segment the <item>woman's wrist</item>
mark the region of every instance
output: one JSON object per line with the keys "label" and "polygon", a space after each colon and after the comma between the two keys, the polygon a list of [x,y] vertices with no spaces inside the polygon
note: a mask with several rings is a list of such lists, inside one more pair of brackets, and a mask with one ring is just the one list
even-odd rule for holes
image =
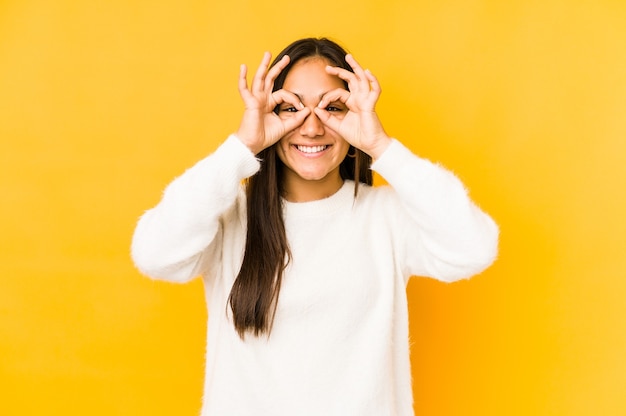
{"label": "woman's wrist", "polygon": [[243,132],[240,130],[233,134],[239,139],[239,141],[243,144],[255,155],[262,151],[263,149],[264,148],[259,148],[257,141],[258,140],[252,140]]}
{"label": "woman's wrist", "polygon": [[247,147],[250,152],[255,155],[259,153],[262,149],[258,149],[254,146],[255,145],[250,143],[250,141],[245,138],[245,135],[243,135],[238,131],[233,134],[245,147]]}
{"label": "woman's wrist", "polygon": [[385,135],[385,136],[378,139],[372,147],[367,149],[361,149],[366,153],[374,160],[378,160],[389,146],[393,140],[389,136]]}

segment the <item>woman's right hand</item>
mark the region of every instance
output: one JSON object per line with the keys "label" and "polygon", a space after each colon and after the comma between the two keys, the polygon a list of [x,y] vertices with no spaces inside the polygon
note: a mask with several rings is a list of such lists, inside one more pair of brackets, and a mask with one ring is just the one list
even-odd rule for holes
{"label": "woman's right hand", "polygon": [[[311,111],[303,105],[295,94],[282,90],[272,92],[275,79],[289,63],[289,57],[285,56],[268,71],[271,57],[270,53],[266,52],[252,81],[252,85],[248,89],[247,76],[247,68],[245,64],[241,66],[239,77],[239,91],[245,106],[244,112],[241,123],[236,135],[255,155],[278,141],[289,132],[301,125]],[[300,110],[294,113],[293,117],[282,119],[273,111],[277,106],[286,102]]]}

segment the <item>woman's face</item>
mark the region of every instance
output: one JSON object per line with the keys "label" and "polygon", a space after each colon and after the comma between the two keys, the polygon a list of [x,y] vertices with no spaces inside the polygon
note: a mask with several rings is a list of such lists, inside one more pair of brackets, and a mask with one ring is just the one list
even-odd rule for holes
{"label": "woman's face", "polygon": [[[284,175],[284,188],[287,193],[299,185],[306,185],[306,188],[318,182],[322,187],[330,184],[341,185],[342,181],[339,172],[339,166],[346,156],[350,145],[334,131],[325,126],[313,111],[326,93],[338,88],[345,88],[343,81],[326,73],[325,68],[329,63],[324,58],[314,57],[296,62],[287,75],[282,88],[298,96],[304,106],[309,108],[311,112],[302,125],[290,132],[277,143],[277,154],[285,166]],[[340,102],[336,102],[331,104],[326,108],[334,117],[343,118],[347,111],[346,105]],[[296,110],[291,104],[283,103],[278,110],[279,117],[284,118],[291,117]]]}

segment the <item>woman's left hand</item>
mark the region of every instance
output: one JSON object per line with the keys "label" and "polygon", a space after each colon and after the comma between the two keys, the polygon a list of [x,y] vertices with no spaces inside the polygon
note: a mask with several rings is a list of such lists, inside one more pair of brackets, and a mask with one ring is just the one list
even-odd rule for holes
{"label": "woman's left hand", "polygon": [[[381,88],[375,76],[368,70],[364,70],[349,53],[345,59],[353,69],[354,73],[339,67],[326,66],[326,70],[329,74],[338,76],[348,84],[349,91],[344,89],[337,89],[327,92],[314,110],[317,115],[325,125],[335,131],[353,146],[363,151],[376,160],[383,153],[391,141],[385,132],[375,110],[375,105],[381,93]],[[342,118],[336,117],[330,112],[325,110],[329,104],[338,101],[344,103],[348,110]]]}

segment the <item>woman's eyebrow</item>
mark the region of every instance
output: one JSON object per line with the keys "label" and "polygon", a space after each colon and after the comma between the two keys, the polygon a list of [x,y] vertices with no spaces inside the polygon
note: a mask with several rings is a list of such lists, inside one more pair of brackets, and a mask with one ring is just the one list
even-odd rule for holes
{"label": "woman's eyebrow", "polygon": [[[304,98],[302,95],[292,91],[289,92],[293,93],[302,103]],[[319,95],[318,97],[320,101],[327,93],[331,91],[331,90],[327,91],[326,91],[320,94]]]}

